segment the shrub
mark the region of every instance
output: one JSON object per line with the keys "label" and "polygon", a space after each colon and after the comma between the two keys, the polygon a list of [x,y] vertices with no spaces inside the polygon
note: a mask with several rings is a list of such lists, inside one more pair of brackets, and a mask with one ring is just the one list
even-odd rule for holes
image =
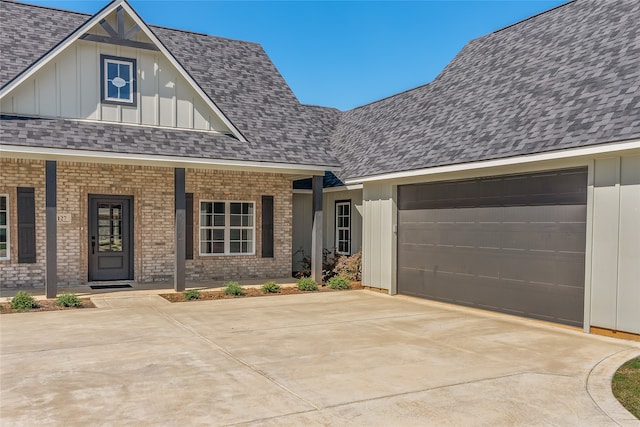
{"label": "shrub", "polygon": [[56,302],[56,306],[63,307],[81,307],[82,303],[78,296],[72,293],[63,293],[57,297]]}
{"label": "shrub", "polygon": [[196,289],[192,289],[183,293],[183,299],[186,300],[196,300],[200,298],[200,291]]}
{"label": "shrub", "polygon": [[224,292],[224,294],[229,295],[237,296],[241,296],[245,295],[245,292],[241,285],[237,282],[231,281],[233,282],[229,282],[225,283]]}
{"label": "shrub", "polygon": [[350,256],[342,256],[339,258],[335,268],[335,273],[348,279],[351,281],[361,281],[361,276],[362,254],[360,250],[358,252]]}
{"label": "shrub", "polygon": [[[325,282],[336,274],[335,269],[338,258],[334,248],[333,250],[323,249],[322,273],[323,277],[323,282]],[[294,254],[300,253],[302,257],[300,264],[302,268],[296,275],[296,277],[301,278],[310,276],[311,272],[311,256],[305,254],[305,253],[302,247]]]}
{"label": "shrub", "polygon": [[18,291],[14,297],[10,301],[10,305],[12,309],[19,311],[23,311],[38,307],[37,302],[31,294],[24,291]]}
{"label": "shrub", "polygon": [[343,276],[338,275],[333,277],[329,279],[328,284],[331,289],[350,289],[351,287],[351,281],[345,277]]}
{"label": "shrub", "polygon": [[317,291],[318,289],[318,285],[314,280],[309,277],[303,277],[298,280],[297,284],[297,288],[302,291]]}
{"label": "shrub", "polygon": [[281,286],[277,284],[277,283],[273,281],[270,281],[262,285],[262,289],[263,293],[280,293],[281,291]]}

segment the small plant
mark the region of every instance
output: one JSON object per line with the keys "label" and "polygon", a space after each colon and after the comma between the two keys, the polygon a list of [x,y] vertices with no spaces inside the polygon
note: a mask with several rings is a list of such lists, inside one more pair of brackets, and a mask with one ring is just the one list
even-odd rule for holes
{"label": "small plant", "polygon": [[78,296],[72,293],[63,293],[57,297],[56,302],[56,306],[63,307],[81,307],[82,303]]}
{"label": "small plant", "polygon": [[12,309],[19,311],[24,311],[29,310],[33,308],[37,308],[38,306],[36,301],[31,294],[24,291],[18,291],[14,297],[10,301],[10,305]]}
{"label": "small plant", "polygon": [[318,289],[318,285],[314,280],[309,277],[303,277],[298,280],[297,284],[297,288],[302,291],[317,291]]}
{"label": "small plant", "polygon": [[229,282],[225,283],[224,292],[224,294],[228,295],[232,295],[237,297],[246,295],[245,294],[245,292],[241,285],[237,282],[231,281],[233,282]]}
{"label": "small plant", "polygon": [[335,267],[335,271],[336,275],[344,276],[351,281],[360,281],[361,279],[362,251],[358,251],[358,252],[350,256],[343,256],[339,257],[338,261]]}
{"label": "small plant", "polygon": [[263,293],[280,293],[281,291],[281,286],[277,284],[277,283],[273,281],[270,281],[262,285],[262,289]]}
{"label": "small plant", "polygon": [[328,284],[331,289],[349,289],[351,288],[351,284],[350,280],[343,276],[333,276],[330,280],[329,278]]}
{"label": "small plant", "polygon": [[196,300],[200,298],[200,291],[197,289],[192,289],[183,293],[183,299],[186,300]]}

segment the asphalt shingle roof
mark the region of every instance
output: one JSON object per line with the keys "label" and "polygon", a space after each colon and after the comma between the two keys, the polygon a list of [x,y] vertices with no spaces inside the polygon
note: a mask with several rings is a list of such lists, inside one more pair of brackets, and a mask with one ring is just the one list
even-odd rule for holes
{"label": "asphalt shingle roof", "polygon": [[[223,135],[200,132],[148,128],[104,123],[97,125],[68,120],[2,118],[0,133],[3,142],[40,146],[261,161],[316,165],[342,165],[342,171],[334,170],[340,180],[415,169],[524,155],[630,139],[640,138],[640,3],[636,0],[577,0],[468,43],[440,75],[431,83],[343,113],[334,109],[301,105],[262,48],[258,44],[151,26],[152,30],[248,140],[245,144]],[[88,19],[87,15],[3,1],[0,10],[0,85],[4,85]]]}
{"label": "asphalt shingle roof", "polygon": [[640,137],[640,3],[636,0],[577,0],[502,30],[471,41],[432,83],[343,113],[332,139],[333,148],[343,163],[341,178],[346,179],[387,173],[543,152]]}
{"label": "asphalt shingle roof", "polygon": [[[73,141],[77,140],[80,128],[93,150],[113,151],[115,146],[128,151],[144,147],[147,154],[167,155],[171,152],[196,153],[217,158],[312,165],[338,166],[339,162],[331,152],[329,141],[331,130],[335,127],[339,112],[335,109],[301,105],[260,45],[253,43],[152,26],[155,34],[194,79],[250,142],[244,143],[206,132],[182,132],[175,130],[150,131],[127,125],[98,125],[96,129],[108,129],[122,136],[143,138],[129,149],[122,144],[114,144],[112,139],[82,123],[68,120],[47,120],[35,119],[30,123],[5,117],[1,125],[3,138],[18,133],[27,127],[32,130],[19,139],[19,144],[60,148],[72,145],[79,150],[85,148],[80,144],[65,142],[65,138]],[[2,1],[0,9],[0,53],[2,60],[0,67],[0,85],[4,85],[89,19],[87,15],[11,2]],[[155,144],[164,138],[163,134],[176,136],[184,134],[185,138],[172,141],[173,145],[196,144],[200,141],[216,141],[218,151],[201,150],[187,146],[170,147],[166,144]],[[58,135],[59,139],[45,138],[48,133]]]}

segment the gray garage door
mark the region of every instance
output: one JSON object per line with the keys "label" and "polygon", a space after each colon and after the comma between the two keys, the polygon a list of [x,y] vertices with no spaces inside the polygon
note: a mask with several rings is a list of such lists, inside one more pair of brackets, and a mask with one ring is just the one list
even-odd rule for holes
{"label": "gray garage door", "polygon": [[408,185],[398,187],[398,293],[577,326],[583,325],[587,170],[577,169],[449,182]]}

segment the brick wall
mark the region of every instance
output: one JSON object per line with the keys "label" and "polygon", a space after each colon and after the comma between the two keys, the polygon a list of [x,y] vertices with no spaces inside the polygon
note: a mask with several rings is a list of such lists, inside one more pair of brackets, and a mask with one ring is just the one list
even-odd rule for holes
{"label": "brick wall", "polygon": [[[43,288],[46,264],[45,227],[45,161],[32,161],[0,158],[0,194],[6,194],[9,198],[9,233],[10,259],[0,261],[0,286],[7,287]],[[17,187],[34,187],[36,214],[36,263],[31,264],[19,264],[17,241],[18,232],[17,215]]]}
{"label": "brick wall", "polygon": [[[282,174],[186,169],[186,191],[194,194],[194,259],[186,262],[187,280],[222,280],[264,277],[289,276],[291,260],[292,194],[290,181]],[[134,234],[134,279],[140,282],[168,281],[173,277],[174,196],[173,192],[174,176],[172,168],[63,162],[58,162],[57,193],[58,214],[70,214],[71,222],[58,222],[58,270],[59,286],[63,288],[85,284],[88,277],[88,200],[90,194],[133,196]],[[1,159],[0,164],[0,194],[10,194],[10,240],[11,260],[0,262],[0,284],[4,287],[43,287],[45,268],[45,217],[44,162],[36,161]],[[200,199],[254,201],[256,208],[256,255],[228,256],[199,256],[199,203]],[[15,193],[18,186],[35,186],[36,206],[37,264],[17,264],[17,217]],[[274,258],[261,258],[261,195],[274,195]]]}

